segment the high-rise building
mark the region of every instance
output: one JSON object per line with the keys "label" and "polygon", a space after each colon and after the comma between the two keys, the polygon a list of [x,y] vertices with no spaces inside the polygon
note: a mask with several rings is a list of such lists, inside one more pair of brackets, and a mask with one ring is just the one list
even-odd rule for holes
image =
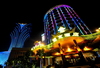
{"label": "high-rise building", "polygon": [[58,5],[52,8],[48,11],[47,12],[44,17],[44,32],[46,40],[45,41],[48,45],[50,43],[51,35],[53,34],[57,34],[59,28],[62,26],[67,29],[69,30],[73,30],[75,27],[75,32],[79,32],[80,36],[81,35],[91,34],[91,32],[87,26],[85,24],[76,13],[73,9],[73,8],[67,5]]}
{"label": "high-rise building", "polygon": [[4,68],[5,64],[5,61],[6,63],[8,59],[11,52],[12,48],[23,48],[24,44],[24,43],[26,40],[26,39],[30,37],[31,27],[31,23],[27,24],[28,23],[16,23],[17,25],[13,31],[12,31],[10,35],[11,37],[11,43],[9,48],[8,51],[0,52],[0,65],[4,66],[2,67]]}
{"label": "high-rise building", "polygon": [[12,48],[22,48],[24,45],[24,41],[25,43],[26,39],[30,37],[31,28],[31,24],[29,23],[30,24],[24,23],[16,23],[17,25],[13,31],[12,31],[10,35],[11,37],[11,43],[9,48],[8,51],[11,51]]}

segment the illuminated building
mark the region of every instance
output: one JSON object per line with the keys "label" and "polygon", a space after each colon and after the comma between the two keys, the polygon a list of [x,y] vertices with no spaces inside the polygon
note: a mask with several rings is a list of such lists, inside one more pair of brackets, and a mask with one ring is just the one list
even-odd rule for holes
{"label": "illuminated building", "polygon": [[[100,50],[99,44],[100,46],[100,32],[98,29],[96,33],[92,33],[89,29],[85,24],[70,6],[66,5],[60,5],[56,6],[52,8],[45,14],[44,19],[44,33],[41,35],[42,39],[43,44],[45,41],[45,44],[41,45],[41,44],[39,45],[36,41],[35,45],[36,44],[31,50],[35,53],[36,56],[37,54],[39,59],[41,56],[41,54],[43,54],[45,53],[45,55],[42,55],[42,57],[46,58],[44,59],[46,60],[42,60],[46,62],[44,63],[40,63],[46,66],[55,64],[57,61],[57,64],[63,66],[67,64],[68,61],[68,66],[81,65],[85,65],[83,64],[87,65],[87,57],[90,58],[94,58],[91,60],[95,60],[95,62],[100,63],[100,62],[96,62],[99,60],[100,60],[100,59],[96,60],[97,59],[96,57],[100,58],[100,52],[99,48]],[[39,54],[38,53],[39,51],[43,51],[41,52],[43,53]],[[62,67],[64,68],[68,67],[66,66],[67,67]],[[94,43],[99,43],[97,44]],[[41,66],[39,67],[41,68]]]}
{"label": "illuminated building", "polygon": [[21,23],[16,23],[17,25],[13,31],[12,31],[10,35],[11,37],[11,43],[8,51],[11,51],[12,48],[23,48],[24,44],[24,43],[26,40],[26,39],[30,37],[31,28],[31,24]]}
{"label": "illuminated building", "polygon": [[46,40],[45,41],[48,45],[51,41],[51,35],[53,34],[57,34],[59,28],[62,26],[66,29],[71,30],[75,28],[75,32],[79,32],[79,35],[84,35],[91,34],[91,32],[87,26],[85,24],[76,13],[73,9],[74,8],[69,7],[71,6],[65,5],[58,5],[52,8],[45,14],[44,19],[44,28],[45,38]]}
{"label": "illuminated building", "polygon": [[12,48],[23,48],[25,40],[29,37],[30,37],[31,28],[31,24],[21,23],[16,23],[17,25],[13,31],[12,31],[10,35],[11,37],[11,43],[9,48],[8,51],[6,51],[0,52],[0,65],[5,66],[5,63],[8,59],[11,52]]}

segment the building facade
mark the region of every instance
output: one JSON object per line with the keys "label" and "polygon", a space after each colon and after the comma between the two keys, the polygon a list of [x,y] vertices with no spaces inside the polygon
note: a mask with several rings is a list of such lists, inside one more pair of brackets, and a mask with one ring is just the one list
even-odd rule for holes
{"label": "building facade", "polygon": [[84,22],[83,22],[73,9],[74,8],[69,7],[71,6],[65,5],[58,5],[52,8],[48,11],[47,12],[44,17],[44,29],[45,37],[46,41],[45,41],[48,45],[51,41],[50,42],[51,36],[53,34],[57,34],[59,28],[62,26],[67,29],[70,30],[74,29],[75,27],[75,32],[79,32],[80,36],[81,35],[91,34],[91,32]]}
{"label": "building facade", "polygon": [[12,48],[12,50],[9,56],[8,61],[10,61],[10,60],[18,58],[20,56],[24,56],[27,51],[30,51],[31,48]]}
{"label": "building facade", "polygon": [[31,24],[29,23],[30,24],[24,23],[16,23],[17,25],[13,31],[12,31],[10,35],[11,37],[11,43],[9,48],[8,51],[11,51],[13,47],[14,48],[23,48],[24,44],[24,43],[26,40],[26,39],[30,37],[31,28]]}

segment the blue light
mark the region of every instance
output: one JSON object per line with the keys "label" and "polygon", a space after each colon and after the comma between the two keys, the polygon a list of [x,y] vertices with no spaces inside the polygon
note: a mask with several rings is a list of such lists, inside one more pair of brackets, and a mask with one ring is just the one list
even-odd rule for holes
{"label": "blue light", "polygon": [[5,66],[5,61],[6,63],[9,57],[10,51],[2,51],[4,52],[0,52],[0,65]]}
{"label": "blue light", "polygon": [[13,47],[18,48],[22,48],[26,39],[29,37],[30,37],[30,31],[31,33],[30,27],[31,29],[31,24],[25,24],[21,23],[23,24],[19,23],[16,23],[17,25],[13,31],[12,31],[10,35],[11,37],[11,43],[8,51],[11,51]]}
{"label": "blue light", "polygon": [[20,24],[22,30],[22,28],[27,24]]}
{"label": "blue light", "polygon": [[44,19],[46,19],[47,15],[48,14],[45,14]]}

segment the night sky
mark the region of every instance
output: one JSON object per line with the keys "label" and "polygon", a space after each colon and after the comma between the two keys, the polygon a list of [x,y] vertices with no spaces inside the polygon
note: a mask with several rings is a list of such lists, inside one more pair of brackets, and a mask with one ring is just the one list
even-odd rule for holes
{"label": "night sky", "polygon": [[100,14],[100,4],[98,4],[98,1],[92,1],[88,2],[83,0],[84,1],[80,0],[78,1],[70,0],[66,0],[62,1],[64,0],[54,1],[56,2],[49,0],[45,0],[47,1],[38,2],[40,1],[26,2],[13,2],[9,3],[7,2],[3,2],[3,4],[0,9],[0,36],[1,41],[0,44],[0,51],[4,51],[9,49],[8,48],[10,44],[11,40],[10,38],[10,34],[13,30],[16,25],[15,23],[32,23],[32,29],[31,36],[27,41],[26,39],[25,46],[26,47],[32,47],[34,42],[34,41],[41,40],[41,35],[43,32],[44,27],[43,26],[43,18],[46,12],[51,8],[57,5],[64,4],[71,6],[74,10],[79,16],[83,21],[89,28],[92,31],[99,27],[100,27],[99,23],[100,23],[99,21],[100,17],[99,18]]}

